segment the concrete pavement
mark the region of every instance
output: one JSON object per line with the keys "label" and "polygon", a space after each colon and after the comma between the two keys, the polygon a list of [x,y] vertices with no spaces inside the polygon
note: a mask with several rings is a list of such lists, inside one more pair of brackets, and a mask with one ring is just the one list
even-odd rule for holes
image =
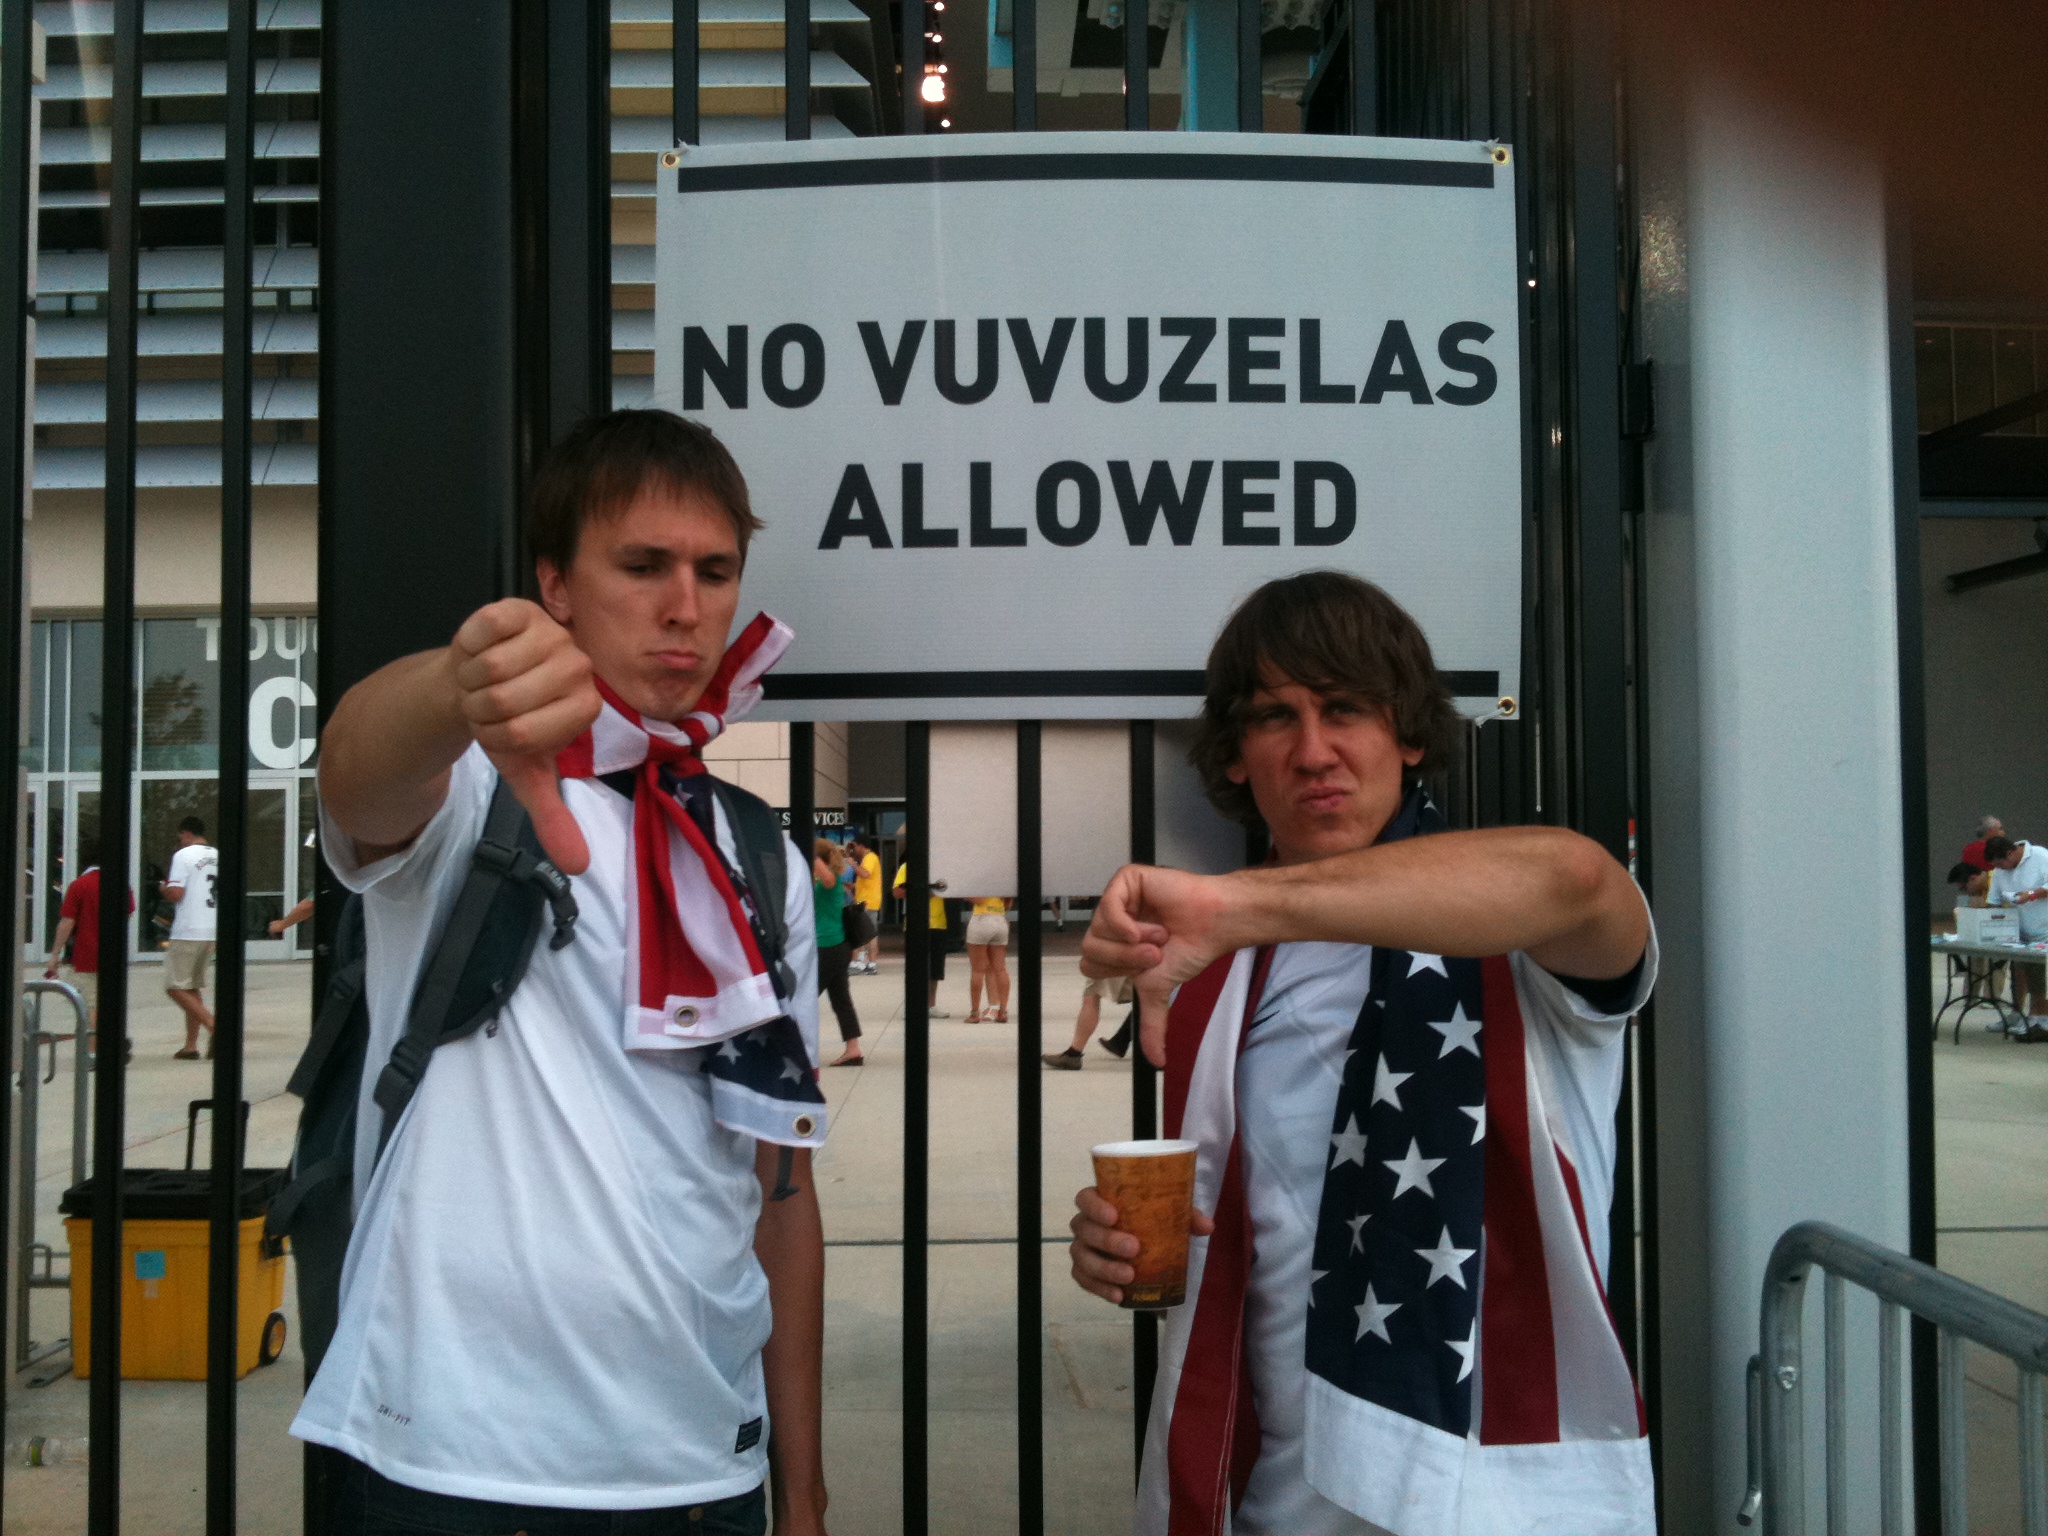
{"label": "concrete pavement", "polygon": [[[930,1472],[932,1530],[952,1534],[1011,1527],[1016,1503],[1015,1170],[1016,1025],[966,1025],[965,964],[955,957],[931,1035]],[[834,1114],[831,1142],[816,1161],[827,1239],[826,1449],[835,1536],[886,1536],[899,1530],[902,1069],[901,960],[885,959],[881,976],[853,980],[871,1064],[822,1074]],[[1038,1346],[1044,1382],[1047,1529],[1062,1536],[1120,1536],[1129,1529],[1132,1477],[1130,1319],[1080,1293],[1066,1277],[1065,1230],[1073,1190],[1089,1181],[1088,1146],[1129,1134],[1130,1068],[1093,1046],[1081,1073],[1043,1073],[1043,1197],[1039,1225],[1046,1326]],[[1941,1250],[1944,1268],[2048,1312],[2048,1052],[1982,1033],[1973,1017],[1958,1045],[1936,1044]],[[203,1388],[199,1383],[124,1383],[124,1503],[128,1528],[158,1536],[196,1536],[203,1526]],[[288,1155],[298,1102],[282,1093],[311,1016],[305,964],[252,965],[249,974],[250,1162],[276,1166]],[[294,1345],[278,1365],[254,1372],[240,1384],[241,1530],[255,1536],[299,1531],[299,1450],[286,1434],[303,1374]],[[137,968],[128,1160],[167,1166],[181,1162],[186,1103],[209,1092],[207,1065],[170,1061],[180,1027],[151,970]],[[1978,1356],[1969,1370],[1974,1531],[2019,1531],[2010,1368]],[[84,1466],[23,1468],[10,1453],[5,1474],[9,1536],[56,1536],[83,1528]],[[69,1176],[69,1058],[61,1058],[55,1080],[42,1088],[38,1235],[62,1249],[55,1203]],[[7,1436],[85,1434],[86,1384],[67,1375],[41,1388],[13,1388]],[[1048,936],[1041,1050],[1064,1046],[1081,993],[1073,934]],[[35,1294],[33,1335],[47,1340],[69,1332],[64,1292]],[[827,1010],[826,1056],[836,1054]]]}

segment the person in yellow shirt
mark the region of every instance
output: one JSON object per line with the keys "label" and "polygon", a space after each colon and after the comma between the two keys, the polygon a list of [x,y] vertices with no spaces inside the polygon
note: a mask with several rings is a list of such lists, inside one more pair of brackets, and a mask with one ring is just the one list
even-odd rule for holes
{"label": "person in yellow shirt", "polygon": [[[944,889],[944,882],[935,882],[929,899],[928,990],[929,1018],[946,1019],[950,1015],[937,1009],[938,988],[945,975],[946,959],[947,916],[945,902],[937,892]],[[893,890],[899,901],[904,899],[908,880],[908,866],[906,862],[899,865],[893,881]]]}
{"label": "person in yellow shirt", "polygon": [[846,846],[855,868],[853,901],[869,911],[876,937],[855,951],[852,970],[856,974],[877,974],[879,951],[879,919],[882,903],[882,867],[878,856],[862,837],[857,835],[849,839]]}
{"label": "person in yellow shirt", "polygon": [[[981,897],[972,901],[964,938],[970,960],[970,1010],[966,1022],[1007,1022],[1007,1005],[1010,989],[1006,952],[1009,935],[1008,901],[1001,897]],[[985,992],[990,1007],[985,1013],[982,1004]]]}

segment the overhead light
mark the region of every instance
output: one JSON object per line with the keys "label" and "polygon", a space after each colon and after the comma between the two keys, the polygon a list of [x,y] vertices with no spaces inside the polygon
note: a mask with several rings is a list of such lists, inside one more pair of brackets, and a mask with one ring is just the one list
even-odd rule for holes
{"label": "overhead light", "polygon": [[928,74],[923,81],[921,91],[923,99],[929,103],[942,103],[946,98],[945,81],[936,74]]}
{"label": "overhead light", "polygon": [[949,118],[942,118],[940,123],[941,129],[948,129],[952,126]]}

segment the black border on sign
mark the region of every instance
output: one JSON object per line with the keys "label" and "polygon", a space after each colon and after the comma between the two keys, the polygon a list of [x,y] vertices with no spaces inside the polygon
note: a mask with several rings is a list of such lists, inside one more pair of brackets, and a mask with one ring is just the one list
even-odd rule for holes
{"label": "black border on sign", "polygon": [[865,160],[831,160],[677,169],[678,189],[682,193],[911,184],[1113,180],[1228,181],[1417,186],[1485,190],[1495,186],[1495,163],[1417,159],[1249,154],[1103,153],[928,155]]}
{"label": "black border on sign", "polygon": [[[1071,697],[1157,697],[1200,698],[1203,693],[1203,672],[1196,670],[1087,670],[1045,671],[989,671],[848,672],[769,675],[763,681],[766,702],[827,701],[867,699],[1040,698]],[[1498,671],[1454,671],[1439,673],[1448,690],[1458,698],[1498,698]]]}

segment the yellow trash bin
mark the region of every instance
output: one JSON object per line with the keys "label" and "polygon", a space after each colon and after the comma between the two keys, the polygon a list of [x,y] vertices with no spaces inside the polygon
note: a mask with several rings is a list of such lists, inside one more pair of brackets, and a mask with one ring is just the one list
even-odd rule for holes
{"label": "yellow trash bin", "polygon": [[[126,1169],[124,1183],[121,1324],[121,1374],[125,1379],[204,1380],[207,1376],[209,1225],[205,1215],[210,1175],[206,1170]],[[281,1313],[285,1264],[282,1250],[265,1253],[262,1213],[282,1179],[278,1170],[247,1170],[244,1177],[239,1228],[237,1378],[276,1359],[284,1347],[285,1321]],[[92,1186],[90,1181],[67,1191],[61,1203],[70,1250],[71,1336],[75,1375],[87,1378],[91,1365]]]}

